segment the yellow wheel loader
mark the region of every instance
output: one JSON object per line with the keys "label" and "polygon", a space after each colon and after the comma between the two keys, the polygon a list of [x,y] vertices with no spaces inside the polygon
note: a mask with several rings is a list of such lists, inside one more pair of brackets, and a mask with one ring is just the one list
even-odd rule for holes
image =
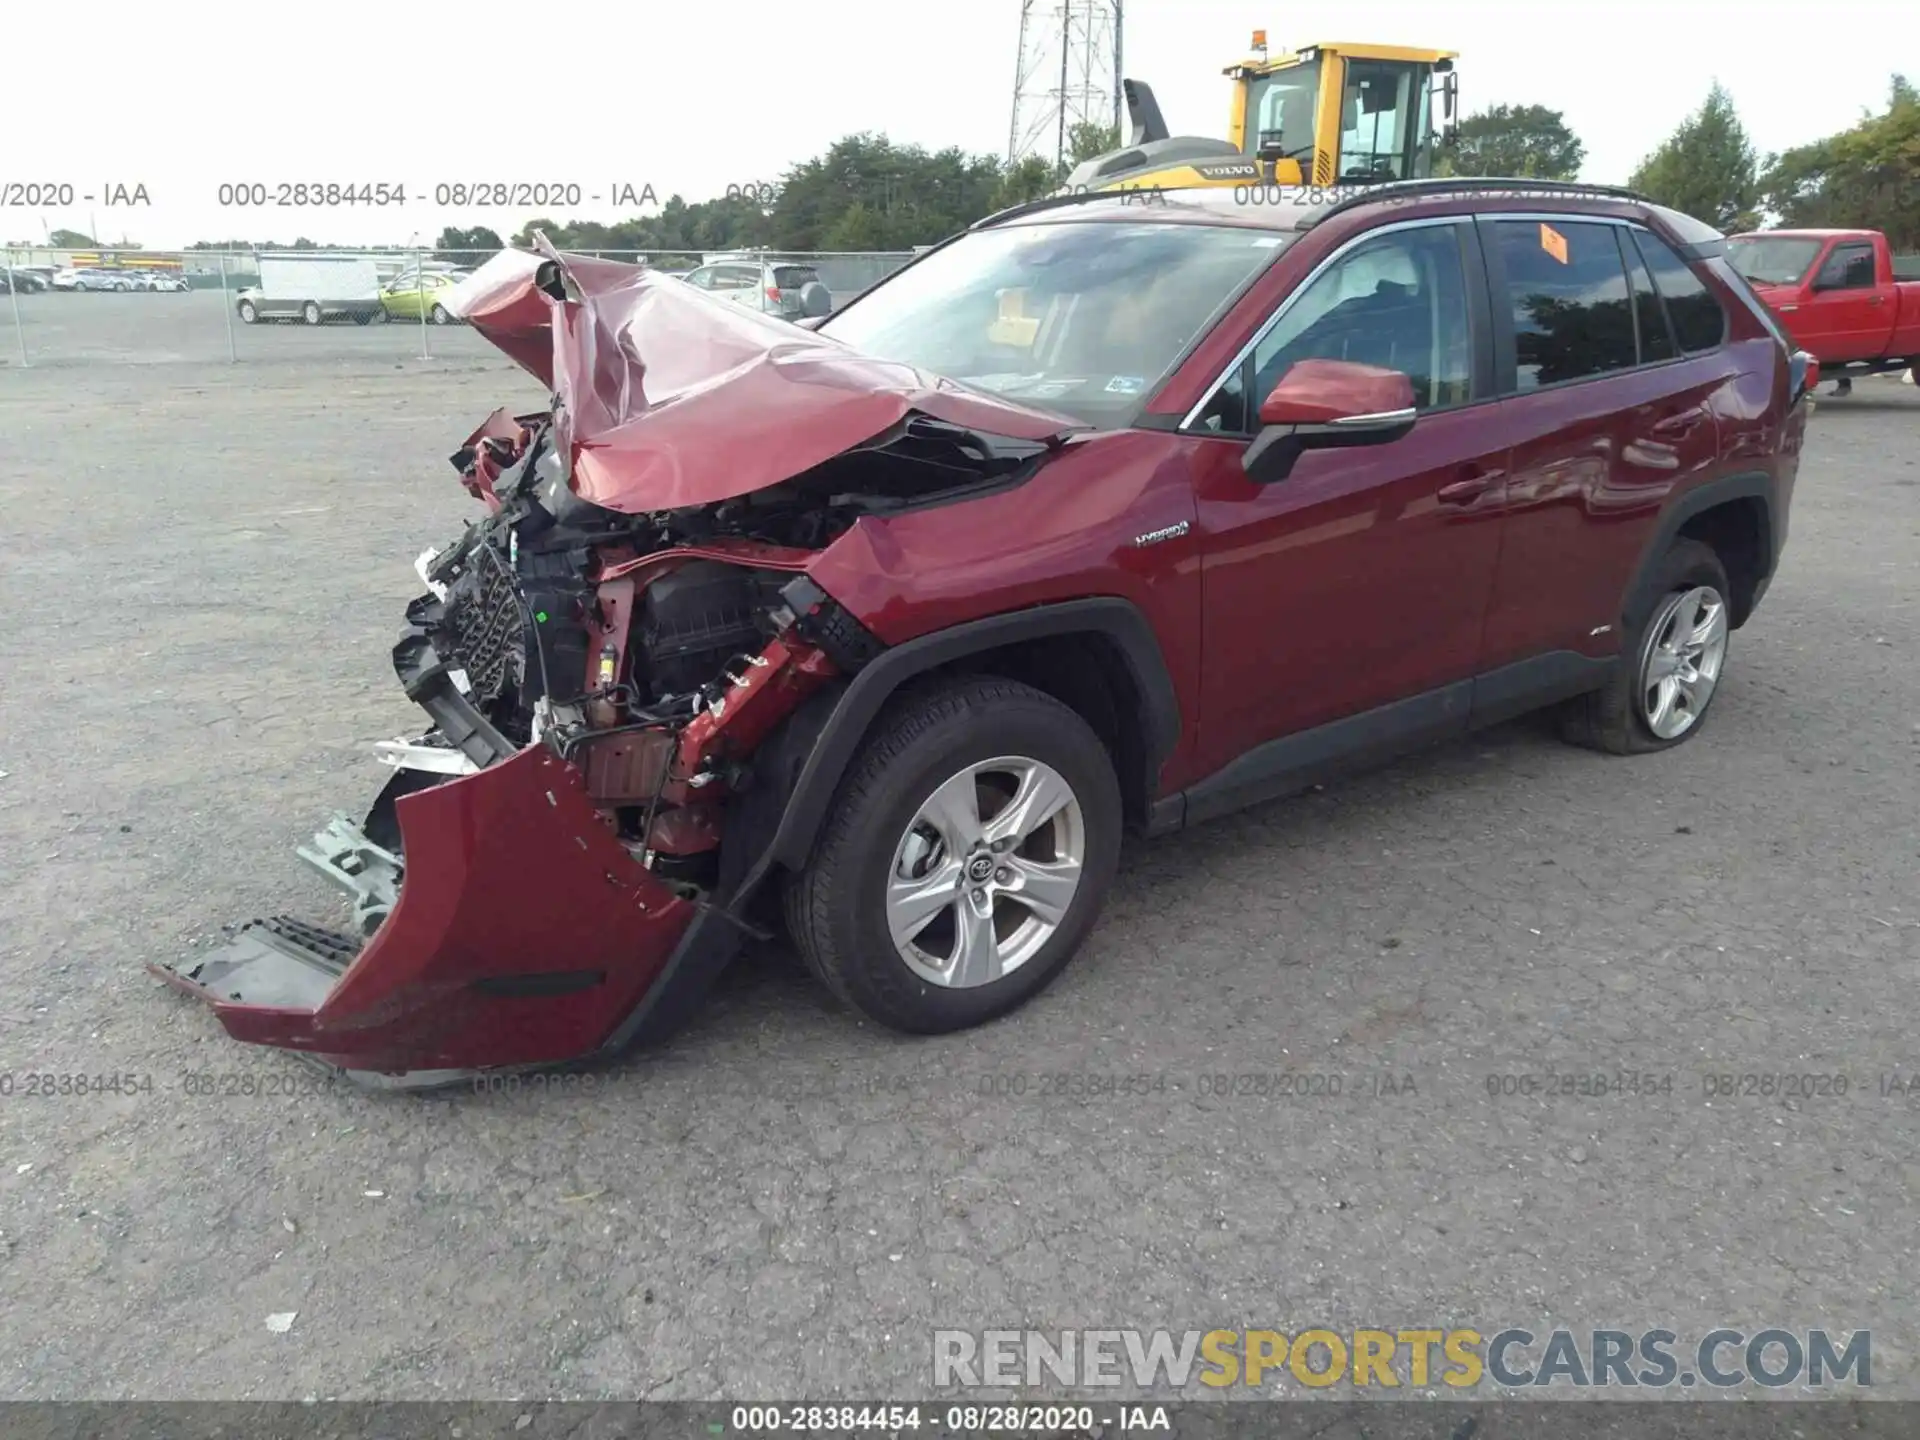
{"label": "yellow wheel loader", "polygon": [[1080,163],[1066,179],[1065,192],[1242,185],[1339,187],[1428,177],[1457,103],[1456,52],[1383,45],[1321,43],[1269,59],[1263,30],[1254,32],[1253,55],[1223,71],[1235,84],[1227,139],[1171,135],[1148,85],[1135,79],[1122,82],[1131,125],[1125,146]]}

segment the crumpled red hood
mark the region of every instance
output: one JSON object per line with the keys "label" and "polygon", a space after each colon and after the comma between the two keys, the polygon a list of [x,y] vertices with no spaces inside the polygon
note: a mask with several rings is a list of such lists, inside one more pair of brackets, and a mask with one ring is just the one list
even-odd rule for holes
{"label": "crumpled red hood", "polygon": [[538,254],[510,249],[492,258],[456,289],[449,306],[550,389],[555,399],[555,438],[571,457],[572,489],[590,503],[628,513],[710,504],[777,484],[887,430],[913,411],[984,433],[1035,441],[1054,439],[1082,427],[1063,416],[987,396],[906,364],[878,359],[780,319],[708,296],[683,281],[639,266],[550,250]]}

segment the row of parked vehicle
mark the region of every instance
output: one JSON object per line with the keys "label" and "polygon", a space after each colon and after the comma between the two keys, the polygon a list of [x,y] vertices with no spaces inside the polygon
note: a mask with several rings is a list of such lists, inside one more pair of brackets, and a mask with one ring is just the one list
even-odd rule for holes
{"label": "row of parked vehicle", "polygon": [[239,290],[234,301],[237,316],[245,325],[292,319],[316,326],[330,320],[351,320],[362,325],[397,320],[425,320],[438,325],[453,324],[454,316],[445,301],[452,290],[470,271],[442,262],[413,263],[382,279],[375,262],[365,257],[299,256],[260,256],[258,281]]}
{"label": "row of parked vehicle", "polygon": [[[448,262],[413,263],[381,279],[380,262],[365,256],[293,254],[258,256],[259,278],[234,296],[235,313],[244,324],[293,319],[316,326],[336,319],[365,325],[404,320],[446,325],[456,321],[450,293],[471,272]],[[813,266],[749,258],[714,262],[690,271],[665,272],[721,299],[793,320],[825,317],[832,313],[833,299]]]}
{"label": "row of parked vehicle", "polygon": [[159,270],[91,267],[0,266],[0,293],[34,293],[51,291],[184,292],[190,288],[185,278],[177,272]]}
{"label": "row of parked vehicle", "polygon": [[45,292],[52,288],[52,282],[56,272],[52,267],[20,267],[0,265],[0,294]]}

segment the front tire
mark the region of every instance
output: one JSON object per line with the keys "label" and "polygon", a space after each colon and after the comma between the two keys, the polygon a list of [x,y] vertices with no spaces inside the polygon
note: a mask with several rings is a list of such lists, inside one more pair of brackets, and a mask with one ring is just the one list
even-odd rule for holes
{"label": "front tire", "polygon": [[1032,687],[996,677],[968,677],[931,685],[902,697],[880,718],[839,791],[808,866],[787,888],[788,931],[811,969],[835,994],[886,1026],[913,1033],[949,1033],[994,1019],[1024,1003],[1058,975],[1092,928],[1117,865],[1122,817],[1118,784],[1106,749],[1080,714]]}
{"label": "front tire", "polygon": [[1616,675],[1605,688],[1569,702],[1562,713],[1562,734],[1571,742],[1617,755],[1647,753],[1677,746],[1700,731],[1724,673],[1730,627],[1729,586],[1722,561],[1710,547],[1694,540],[1678,540],[1660,561],[1655,588],[1657,599],[1624,648]]}
{"label": "front tire", "polygon": [[304,322],[310,326],[317,326],[321,324],[324,317],[321,309],[317,302],[308,301],[303,307],[302,314]]}
{"label": "front tire", "polygon": [[249,325],[255,324],[259,316],[256,308],[251,301],[241,301],[238,306],[238,314],[243,323]]}

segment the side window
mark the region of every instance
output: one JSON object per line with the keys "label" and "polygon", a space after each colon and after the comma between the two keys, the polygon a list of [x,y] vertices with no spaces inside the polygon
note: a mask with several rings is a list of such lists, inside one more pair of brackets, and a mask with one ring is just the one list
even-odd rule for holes
{"label": "side window", "polygon": [[704,290],[712,287],[713,275],[713,267],[700,267],[690,272],[684,277],[686,282]]}
{"label": "side window", "polygon": [[1638,363],[1627,278],[1613,226],[1557,219],[1552,222],[1501,220],[1492,225],[1506,275],[1506,304],[1511,308],[1516,342],[1516,387],[1521,391],[1625,370]]}
{"label": "side window", "polygon": [[1653,276],[1655,285],[1663,298],[1681,349],[1690,355],[1715,348],[1725,341],[1726,317],[1719,300],[1678,253],[1650,231],[1636,230],[1633,237]]}
{"label": "side window", "polygon": [[1243,434],[1255,430],[1258,404],[1296,361],[1308,358],[1342,359],[1398,370],[1410,376],[1418,409],[1425,411],[1471,400],[1472,348],[1461,248],[1452,223],[1397,231],[1357,245],[1285,302],[1278,320],[1258,342],[1251,356],[1226,379],[1197,417],[1196,428],[1220,434]]}
{"label": "side window", "polygon": [[717,269],[713,289],[735,291],[755,288],[757,277],[757,271],[751,267],[740,265],[723,265]]}
{"label": "side window", "polygon": [[1209,399],[1193,424],[1196,429],[1217,434],[1242,434],[1250,431],[1252,414],[1246,398],[1246,376],[1251,363],[1243,363],[1235,368]]}
{"label": "side window", "polygon": [[1723,255],[1707,261],[1707,267],[1711,273],[1733,292],[1736,298],[1748,311],[1787,351],[1792,352],[1798,348],[1782,326],[1778,318],[1758,296],[1748,278]]}
{"label": "side window", "polygon": [[1472,351],[1461,249],[1454,227],[1448,223],[1393,232],[1356,245],[1294,297],[1252,353],[1248,374],[1239,378],[1240,430],[1250,429],[1259,404],[1297,360],[1311,358],[1347,360],[1401,371],[1411,378],[1417,407],[1423,411],[1462,403],[1471,398]]}
{"label": "side window", "polygon": [[1872,245],[1847,243],[1836,246],[1821,267],[1816,283],[1819,289],[1832,289],[1873,288],[1875,281],[1875,269]]}
{"label": "side window", "polygon": [[1674,359],[1679,353],[1662,303],[1638,249],[1626,231],[1616,230],[1628,271],[1639,343],[1640,363],[1647,364]]}

